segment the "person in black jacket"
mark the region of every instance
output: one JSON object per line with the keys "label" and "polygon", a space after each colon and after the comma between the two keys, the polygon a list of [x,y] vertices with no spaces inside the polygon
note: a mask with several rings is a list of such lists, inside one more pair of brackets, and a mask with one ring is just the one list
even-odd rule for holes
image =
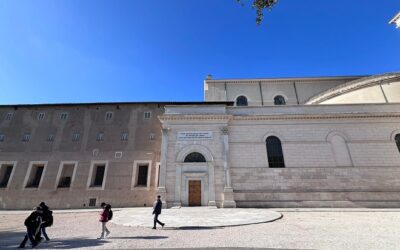
{"label": "person in black jacket", "polygon": [[49,241],[50,240],[46,232],[46,227],[50,227],[53,223],[53,217],[52,213],[53,213],[49,208],[44,202],[42,202],[38,205],[41,207],[43,211],[42,218],[43,222],[41,226],[41,231],[47,241]]}
{"label": "person in black jacket", "polygon": [[165,223],[160,222],[158,219],[159,214],[161,214],[162,206],[161,196],[159,195],[158,194],[157,199],[154,203],[153,208],[154,220],[154,225],[152,229],[156,229],[156,223],[160,224],[163,228],[165,224]]}
{"label": "person in black jacket", "polygon": [[33,249],[35,247],[39,244],[39,241],[35,238],[40,231],[40,229],[42,221],[42,208],[40,207],[35,207],[33,212],[27,217],[24,223],[27,229],[27,233],[24,238],[24,240],[20,243],[19,248],[24,248],[26,243],[28,239],[28,237],[30,241]]}

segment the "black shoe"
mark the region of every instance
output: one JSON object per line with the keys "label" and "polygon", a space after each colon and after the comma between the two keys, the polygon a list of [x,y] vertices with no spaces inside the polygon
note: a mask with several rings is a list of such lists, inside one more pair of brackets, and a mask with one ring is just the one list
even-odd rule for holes
{"label": "black shoe", "polygon": [[154,229],[156,229],[156,227],[151,228]]}
{"label": "black shoe", "polygon": [[25,248],[25,246],[19,245],[18,248]]}

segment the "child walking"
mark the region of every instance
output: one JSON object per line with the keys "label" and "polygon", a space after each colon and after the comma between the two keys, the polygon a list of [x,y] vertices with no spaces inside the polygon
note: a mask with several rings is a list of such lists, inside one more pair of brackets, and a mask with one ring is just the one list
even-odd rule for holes
{"label": "child walking", "polygon": [[104,203],[101,203],[102,210],[100,213],[100,217],[99,221],[101,222],[102,228],[101,234],[99,238],[97,239],[103,239],[107,237],[110,233],[110,232],[106,226],[107,223],[109,219],[109,211],[111,210],[111,206],[102,202]]}

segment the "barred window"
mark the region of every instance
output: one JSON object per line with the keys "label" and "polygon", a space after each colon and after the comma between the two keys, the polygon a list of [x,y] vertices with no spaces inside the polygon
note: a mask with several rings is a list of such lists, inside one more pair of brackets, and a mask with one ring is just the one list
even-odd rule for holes
{"label": "barred window", "polygon": [[45,116],[45,113],[41,112],[39,114],[38,112],[37,119],[38,120],[43,120]]}
{"label": "barred window", "polygon": [[103,141],[104,139],[104,134],[105,133],[102,132],[98,133],[97,137],[97,141]]}
{"label": "barred window", "polygon": [[80,133],[73,133],[72,137],[72,141],[79,141],[80,139]]}
{"label": "barred window", "polygon": [[272,168],[283,168],[285,167],[283,154],[282,149],[281,142],[278,137],[273,136],[269,136],[266,140],[266,144],[267,152],[269,167]]}
{"label": "barred window", "polygon": [[121,134],[121,141],[127,141],[128,139],[128,134],[129,133],[125,132]]}
{"label": "barred window", "polygon": [[151,117],[151,112],[144,112],[144,119],[150,119]]}
{"label": "barred window", "polygon": [[68,113],[64,112],[62,113],[60,113],[60,119],[63,120],[67,120],[68,116]]}
{"label": "barred window", "polygon": [[31,134],[27,133],[26,132],[23,136],[22,141],[27,142],[30,140],[31,136]]}
{"label": "barred window", "polygon": [[238,98],[237,96],[236,102],[236,106],[248,106],[248,101],[246,97],[244,96],[239,96]]}
{"label": "barred window", "polygon": [[10,112],[6,114],[5,119],[6,120],[12,120],[13,116],[13,114],[14,113]]}
{"label": "barred window", "polygon": [[106,112],[105,116],[105,120],[110,121],[108,120],[112,120],[113,116],[113,112]]}
{"label": "barred window", "polygon": [[55,138],[54,134],[49,134],[47,138],[47,141],[51,142],[54,141],[54,136]]}

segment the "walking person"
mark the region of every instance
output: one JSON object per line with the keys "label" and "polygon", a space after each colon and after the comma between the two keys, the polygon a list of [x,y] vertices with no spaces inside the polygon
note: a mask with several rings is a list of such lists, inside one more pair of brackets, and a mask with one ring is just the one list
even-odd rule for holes
{"label": "walking person", "polygon": [[40,235],[38,236],[36,235],[40,234],[40,230],[42,222],[42,208],[40,207],[35,207],[33,211],[26,219],[24,223],[27,229],[27,232],[22,242],[20,243],[19,248],[24,248],[28,239],[30,240],[32,248],[36,247],[39,244],[40,240]]}
{"label": "walking person", "polygon": [[158,194],[157,199],[154,203],[153,208],[154,220],[154,225],[152,229],[156,229],[156,225],[157,223],[164,227],[165,223],[163,223],[158,220],[158,216],[161,214],[162,206],[161,196],[159,195]]}
{"label": "walking person", "polygon": [[110,232],[106,226],[107,223],[109,219],[109,211],[111,210],[111,206],[103,202],[101,204],[102,210],[100,213],[100,217],[99,221],[101,222],[102,227],[102,231],[100,237],[97,239],[103,239],[107,237],[110,233]]}
{"label": "walking person", "polygon": [[53,222],[53,217],[52,213],[53,213],[49,208],[44,202],[42,202],[38,205],[42,208],[43,212],[42,217],[41,231],[47,241],[51,240],[50,239],[47,234],[46,231],[46,227],[48,227],[52,226]]}

